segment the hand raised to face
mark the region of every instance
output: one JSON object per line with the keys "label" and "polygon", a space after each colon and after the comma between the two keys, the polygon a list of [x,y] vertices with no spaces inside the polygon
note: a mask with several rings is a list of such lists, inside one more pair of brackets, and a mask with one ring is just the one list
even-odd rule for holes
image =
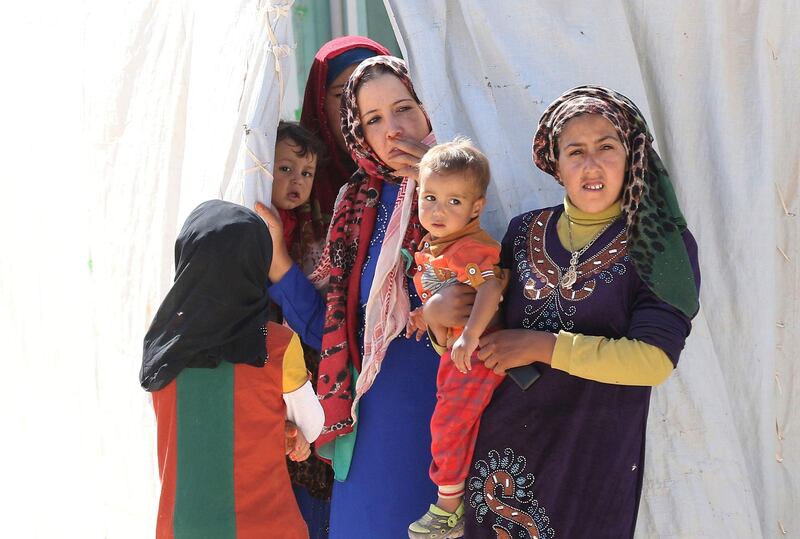
{"label": "hand raised to face", "polygon": [[408,88],[399,78],[392,74],[384,73],[374,78],[364,81],[358,89],[357,96],[357,104],[365,141],[378,158],[400,175],[400,171],[408,169],[417,163],[428,148],[422,141],[430,132],[427,118],[422,108],[413,97]]}

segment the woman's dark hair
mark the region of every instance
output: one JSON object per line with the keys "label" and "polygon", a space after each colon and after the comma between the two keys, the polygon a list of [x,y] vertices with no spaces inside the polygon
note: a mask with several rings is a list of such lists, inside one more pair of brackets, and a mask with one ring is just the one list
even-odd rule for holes
{"label": "woman's dark hair", "polygon": [[366,68],[363,72],[354,90],[354,94],[357,94],[361,86],[367,81],[376,79],[385,74],[389,74],[397,77],[397,75],[391,68],[384,64],[376,63]]}
{"label": "woman's dark hair", "polygon": [[299,156],[304,157],[309,154],[313,155],[317,157],[317,164],[323,162],[326,156],[326,149],[324,143],[318,138],[313,133],[296,122],[282,121],[278,124],[276,139],[276,145],[282,141],[288,139],[299,147],[299,151],[294,152]]}

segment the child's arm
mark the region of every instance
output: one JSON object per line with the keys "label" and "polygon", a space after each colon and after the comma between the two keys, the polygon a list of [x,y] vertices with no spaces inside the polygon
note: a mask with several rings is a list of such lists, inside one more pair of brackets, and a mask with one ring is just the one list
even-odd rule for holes
{"label": "child's arm", "polygon": [[451,351],[451,358],[459,370],[464,373],[471,369],[471,356],[477,347],[480,338],[494,316],[500,303],[504,286],[504,280],[499,278],[489,278],[477,288],[475,300],[469,319],[461,335],[455,342]]}
{"label": "child's arm", "polygon": [[[297,334],[292,334],[290,342],[284,352],[283,363],[283,377],[282,381],[283,389],[283,397],[286,407],[286,417],[297,426],[302,435],[304,440],[312,442],[318,437],[324,425],[324,413],[316,394],[308,377],[302,347]],[[267,331],[289,330],[280,326],[272,327]]]}
{"label": "child's arm", "polygon": [[450,285],[445,287],[429,298],[422,308],[424,319],[428,326],[432,345],[438,354],[442,355],[447,349],[447,341],[446,337],[448,327],[464,327],[469,319],[474,301],[476,289],[464,283]]}
{"label": "child's arm", "polygon": [[321,432],[324,425],[324,412],[320,404],[310,381],[307,381],[299,388],[294,391],[283,394],[283,399],[286,405],[288,419],[296,424],[307,440],[314,441]]}

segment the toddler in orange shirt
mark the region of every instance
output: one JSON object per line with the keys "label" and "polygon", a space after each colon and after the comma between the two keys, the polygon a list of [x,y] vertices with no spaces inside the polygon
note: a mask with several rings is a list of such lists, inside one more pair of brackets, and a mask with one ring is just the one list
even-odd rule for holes
{"label": "toddler in orange shirt", "polygon": [[[478,361],[472,361],[481,337],[497,311],[505,285],[505,277],[499,267],[500,244],[481,228],[479,218],[484,206],[490,174],[488,159],[466,139],[458,138],[453,141],[435,146],[426,153],[419,165],[419,216],[422,226],[428,231],[415,258],[417,272],[414,278],[415,287],[423,303],[444,286],[455,283],[466,283],[477,290],[471,316],[464,328],[427,327],[437,342],[448,347],[442,356],[437,377],[437,403],[431,420],[432,450],[431,478],[438,487],[438,499],[421,518],[409,526],[409,538],[460,537],[463,530],[463,498],[465,482],[474,447],[481,415],[497,386],[504,379]],[[421,318],[421,308],[411,314],[407,331],[409,335],[426,327]]]}

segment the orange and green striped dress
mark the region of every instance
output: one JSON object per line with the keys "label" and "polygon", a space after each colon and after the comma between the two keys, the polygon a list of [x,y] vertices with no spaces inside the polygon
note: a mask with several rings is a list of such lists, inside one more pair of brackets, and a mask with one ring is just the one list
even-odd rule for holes
{"label": "orange and green striped dress", "polygon": [[302,349],[298,337],[289,329],[277,324],[268,323],[266,341],[268,360],[263,368],[223,361],[216,369],[187,368],[161,390],[152,393],[157,422],[158,460],[162,485],[156,529],[157,539],[240,539],[278,537],[287,539],[308,538],[308,532],[293,495],[285,459],[284,441],[285,407],[282,395],[301,387],[307,380]]}

